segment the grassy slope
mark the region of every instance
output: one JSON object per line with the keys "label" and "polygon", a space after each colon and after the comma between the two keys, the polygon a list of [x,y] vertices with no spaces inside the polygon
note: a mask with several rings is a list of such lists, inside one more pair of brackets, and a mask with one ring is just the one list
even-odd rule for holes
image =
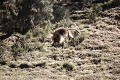
{"label": "grassy slope", "polygon": [[[21,58],[16,61],[11,61],[6,65],[0,66],[0,80],[115,80],[120,79],[120,53],[120,30],[119,26],[116,22],[117,20],[107,17],[103,17],[105,18],[101,18],[93,24],[80,24],[80,28],[79,31],[84,32],[86,37],[85,36],[85,40],[78,46],[74,47],[68,47],[64,49],[51,47],[51,44],[48,42],[45,43],[45,45],[41,51],[39,50],[34,51],[24,54]],[[23,64],[24,63],[25,63],[30,67],[21,69],[19,65]],[[19,67],[16,68],[12,68],[8,66],[8,65],[13,64],[14,64]],[[63,68],[63,64],[65,63],[71,66],[66,67]],[[71,67],[73,68],[69,70],[71,71],[67,71],[69,67]]]}

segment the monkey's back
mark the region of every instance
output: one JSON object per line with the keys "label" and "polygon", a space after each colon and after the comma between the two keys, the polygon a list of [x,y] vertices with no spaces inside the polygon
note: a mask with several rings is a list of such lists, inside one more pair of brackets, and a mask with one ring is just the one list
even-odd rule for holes
{"label": "monkey's back", "polygon": [[64,28],[60,28],[58,29],[53,33],[57,33],[64,37],[66,37],[68,35],[68,31]]}
{"label": "monkey's back", "polygon": [[53,34],[52,41],[53,39],[54,43],[56,42],[60,43],[61,38],[65,38],[68,34],[68,31],[64,28],[58,28],[58,30],[57,28]]}

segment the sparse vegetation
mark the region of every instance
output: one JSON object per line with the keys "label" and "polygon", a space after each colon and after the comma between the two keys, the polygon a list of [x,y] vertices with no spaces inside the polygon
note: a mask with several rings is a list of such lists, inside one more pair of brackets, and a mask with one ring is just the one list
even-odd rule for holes
{"label": "sparse vegetation", "polygon": [[[120,58],[119,60],[120,52],[120,0],[0,0],[0,80],[36,80],[93,80],[119,80],[120,69],[119,68]],[[52,38],[53,33],[55,29],[60,27],[71,28],[76,29],[78,33],[74,33],[71,29],[72,34],[76,35],[74,39],[70,39],[66,40],[64,48],[58,47],[53,47],[52,44],[53,43]]]}
{"label": "sparse vegetation", "polygon": [[81,43],[84,41],[84,37],[78,36],[76,37],[71,41],[68,43],[72,46],[76,46],[81,44],[79,43]]}
{"label": "sparse vegetation", "polygon": [[74,65],[70,63],[64,63],[63,65],[63,69],[66,69],[68,71],[73,71],[74,67]]}
{"label": "sparse vegetation", "polygon": [[35,67],[40,67],[44,68],[46,66],[46,62],[42,62],[40,63],[34,64]]}
{"label": "sparse vegetation", "polygon": [[23,69],[26,68],[30,68],[32,66],[27,63],[23,63],[19,65],[19,68]]}
{"label": "sparse vegetation", "polygon": [[10,63],[8,66],[11,68],[17,68],[17,65],[14,63]]}
{"label": "sparse vegetation", "polygon": [[101,4],[99,4],[95,5],[97,4],[93,5],[90,9],[86,9],[86,14],[83,16],[86,16],[87,20],[88,18],[90,22],[94,22],[97,17],[99,17],[102,12]]}
{"label": "sparse vegetation", "polygon": [[84,49],[84,45],[80,44],[82,45],[79,45],[75,46],[75,50],[80,50]]}

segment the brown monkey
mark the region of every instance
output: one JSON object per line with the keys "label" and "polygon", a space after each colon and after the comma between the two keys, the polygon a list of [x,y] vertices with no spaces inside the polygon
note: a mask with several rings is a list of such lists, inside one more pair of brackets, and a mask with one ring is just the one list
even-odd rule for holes
{"label": "brown monkey", "polygon": [[[52,41],[53,39],[53,44],[52,45],[56,47],[57,46],[62,46],[62,49],[64,47],[65,39],[67,38],[72,39],[77,35],[73,34],[72,34],[71,30],[76,30],[74,29],[69,29],[61,27],[57,29],[56,29],[54,33],[53,34]],[[78,32],[77,29],[76,31]]]}

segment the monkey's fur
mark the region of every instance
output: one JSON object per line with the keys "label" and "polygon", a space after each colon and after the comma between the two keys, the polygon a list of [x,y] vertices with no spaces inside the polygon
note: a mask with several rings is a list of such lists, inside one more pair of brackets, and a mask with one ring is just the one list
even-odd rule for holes
{"label": "monkey's fur", "polygon": [[77,34],[72,34],[71,30],[76,30],[78,32],[76,29],[69,29],[61,27],[57,29],[56,29],[53,34],[52,38],[53,42],[52,46],[56,47],[60,47],[60,45],[63,49],[66,38],[70,40],[71,39],[73,39],[76,35]]}

